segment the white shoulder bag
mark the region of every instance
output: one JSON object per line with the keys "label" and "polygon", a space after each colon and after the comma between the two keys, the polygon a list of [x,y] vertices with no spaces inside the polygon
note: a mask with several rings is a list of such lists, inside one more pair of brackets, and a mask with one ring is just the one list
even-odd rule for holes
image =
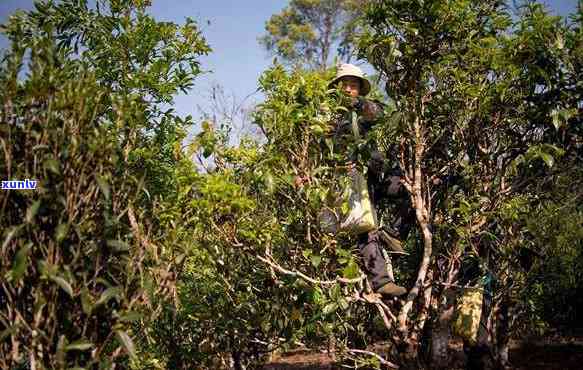
{"label": "white shoulder bag", "polygon": [[[376,212],[371,202],[368,190],[367,182],[363,174],[353,168],[348,175],[348,180],[340,197],[341,202],[348,205],[347,212],[345,207],[340,206],[333,210],[329,208],[324,209],[320,214],[320,224],[324,231],[335,233],[339,231],[344,231],[356,235],[376,229],[378,226]],[[356,113],[352,111],[352,130],[356,141],[360,140],[360,134],[358,126]]]}

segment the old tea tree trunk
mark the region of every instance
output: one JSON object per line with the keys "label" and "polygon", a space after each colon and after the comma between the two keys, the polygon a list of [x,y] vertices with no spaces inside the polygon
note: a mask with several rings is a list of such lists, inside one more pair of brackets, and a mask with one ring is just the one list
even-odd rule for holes
{"label": "old tea tree trunk", "polygon": [[[421,368],[422,366],[418,358],[420,339],[421,333],[428,317],[428,312],[431,301],[431,284],[433,276],[430,266],[432,254],[433,240],[430,224],[430,199],[424,184],[425,177],[422,168],[422,162],[426,147],[423,124],[423,113],[425,98],[422,98],[419,104],[413,106],[414,117],[409,127],[414,135],[412,148],[404,149],[401,158],[401,163],[405,175],[404,184],[411,197],[411,201],[422,238],[423,252],[414,286],[409,292],[397,318],[398,341],[404,351],[403,356],[404,363],[413,368]],[[411,316],[414,303],[417,303],[416,316]],[[406,158],[405,150],[409,152],[409,158]]]}

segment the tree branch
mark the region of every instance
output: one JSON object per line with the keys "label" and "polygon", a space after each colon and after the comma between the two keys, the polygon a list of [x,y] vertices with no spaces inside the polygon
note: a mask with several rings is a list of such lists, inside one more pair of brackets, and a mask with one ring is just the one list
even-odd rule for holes
{"label": "tree branch", "polygon": [[417,115],[413,123],[414,139],[414,143],[413,178],[413,183],[407,188],[411,193],[411,200],[413,209],[415,209],[416,218],[422,233],[424,249],[422,258],[414,287],[410,290],[405,303],[402,308],[398,316],[399,331],[407,336],[408,331],[407,322],[409,313],[413,306],[413,302],[417,297],[424,284],[430,262],[432,251],[432,233],[429,226],[429,213],[427,208],[431,205],[426,203],[423,194],[422,183],[423,175],[421,165],[425,150],[424,134],[420,114],[423,110],[423,101]]}
{"label": "tree branch", "polygon": [[339,283],[349,284],[352,283],[357,283],[364,280],[367,276],[363,274],[357,278],[350,279],[338,277],[334,280],[320,280],[312,278],[301,272],[289,270],[284,268],[275,262],[261,256],[257,256],[258,259],[281,273],[286,275],[298,277],[304,280],[314,284],[325,285],[333,285]]}
{"label": "tree branch", "polygon": [[379,355],[373,352],[364,350],[354,349],[348,349],[347,351],[351,353],[362,354],[368,355],[377,358],[381,363],[382,364],[387,366],[391,368],[397,369],[400,367],[395,364],[391,362],[390,362]]}

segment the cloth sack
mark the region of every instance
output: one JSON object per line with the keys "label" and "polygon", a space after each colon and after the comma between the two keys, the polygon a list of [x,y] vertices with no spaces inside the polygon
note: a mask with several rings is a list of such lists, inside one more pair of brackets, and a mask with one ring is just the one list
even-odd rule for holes
{"label": "cloth sack", "polygon": [[456,308],[456,315],[452,325],[453,325],[453,333],[466,340],[473,345],[477,343],[479,329],[482,310],[483,293],[483,289],[477,288],[466,288],[458,300]]}
{"label": "cloth sack", "polygon": [[[335,233],[342,231],[356,235],[370,231],[375,230],[378,226],[376,211],[370,199],[367,182],[363,174],[352,168],[344,178],[340,179],[343,188],[341,192],[341,196],[333,206],[324,208],[320,213],[320,225],[323,230],[330,233]],[[361,139],[358,127],[356,113],[352,113],[352,128],[353,134],[357,140]]]}
{"label": "cloth sack", "polygon": [[344,197],[348,202],[348,211],[340,224],[340,230],[349,232],[356,235],[373,230],[377,228],[377,217],[376,212],[370,200],[368,189],[367,182],[363,175],[355,170],[350,175],[351,183]]}
{"label": "cloth sack", "polygon": [[352,171],[344,182],[345,186],[341,196],[333,206],[324,208],[319,215],[320,226],[323,231],[330,233],[347,232],[351,234],[356,235],[374,230],[378,227],[376,212],[371,202],[367,186],[367,182],[363,175],[356,171]]}

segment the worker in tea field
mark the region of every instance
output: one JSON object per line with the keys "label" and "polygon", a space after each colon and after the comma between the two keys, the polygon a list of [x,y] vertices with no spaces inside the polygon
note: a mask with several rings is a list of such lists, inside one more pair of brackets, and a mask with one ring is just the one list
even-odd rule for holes
{"label": "worker in tea field", "polygon": [[[378,149],[372,148],[369,153],[370,157],[367,164],[366,178],[368,186],[369,198],[373,206],[377,209],[380,202],[388,197],[392,198],[392,203],[399,203],[400,217],[396,217],[393,227],[374,228],[370,231],[360,233],[357,237],[359,250],[364,262],[364,267],[374,291],[385,296],[399,296],[406,293],[406,289],[396,284],[387,272],[386,261],[383,254],[381,243],[385,244],[394,252],[403,252],[396,229],[401,229],[401,237],[408,232],[407,227],[409,223],[404,221],[410,210],[408,196],[401,183],[398,168],[390,168],[385,156]],[[347,140],[354,140],[353,134],[365,137],[382,116],[384,109],[382,103],[365,98],[371,89],[371,83],[365,78],[361,69],[351,64],[343,64],[338,69],[336,77],[330,83],[329,88],[337,88],[346,96],[348,112],[341,115],[334,121],[333,136],[336,147],[342,148]],[[354,158],[346,158],[350,167],[355,167]],[[353,132],[357,125],[357,133]],[[351,114],[356,111],[356,115]]]}

